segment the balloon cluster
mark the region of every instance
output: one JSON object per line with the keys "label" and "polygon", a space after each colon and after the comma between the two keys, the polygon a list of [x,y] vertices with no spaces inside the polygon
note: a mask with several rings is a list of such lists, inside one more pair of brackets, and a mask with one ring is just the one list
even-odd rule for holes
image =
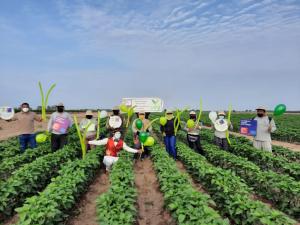
{"label": "balloon cluster", "polygon": [[[149,133],[145,131],[143,131],[139,133],[139,141],[144,145],[142,146],[150,147],[154,145],[155,141],[153,137],[149,136]],[[141,119],[137,119],[135,123],[137,129],[140,130],[143,128],[143,123]]]}

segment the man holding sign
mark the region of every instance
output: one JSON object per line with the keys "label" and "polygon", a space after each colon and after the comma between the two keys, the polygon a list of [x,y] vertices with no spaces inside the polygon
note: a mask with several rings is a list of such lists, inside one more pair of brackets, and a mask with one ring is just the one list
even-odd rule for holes
{"label": "man holding sign", "polygon": [[59,103],[57,106],[57,111],[52,114],[48,123],[48,132],[51,132],[51,148],[54,152],[55,151],[64,147],[65,144],[67,144],[67,139],[68,129],[72,126],[73,122],[72,118],[70,114],[66,112],[64,112],[64,107],[63,103]]}
{"label": "man holding sign", "polygon": [[267,115],[266,108],[264,107],[259,107],[255,110],[257,111],[257,116],[252,119],[257,121],[257,129],[256,134],[254,137],[253,145],[255,148],[264,150],[270,152],[272,152],[271,136],[271,132],[272,133],[276,131],[276,127],[275,123],[273,119]]}

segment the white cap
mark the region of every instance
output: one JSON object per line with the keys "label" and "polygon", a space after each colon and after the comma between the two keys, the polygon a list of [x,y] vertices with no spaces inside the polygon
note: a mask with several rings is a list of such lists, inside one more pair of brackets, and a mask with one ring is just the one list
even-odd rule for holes
{"label": "white cap", "polygon": [[189,115],[196,115],[196,112],[194,111],[190,111]]}
{"label": "white cap", "polygon": [[65,105],[61,102],[56,105],[57,106],[63,106]]}
{"label": "white cap", "polygon": [[218,113],[219,117],[221,115],[225,116],[227,114],[223,111],[219,111]]}
{"label": "white cap", "polygon": [[173,113],[173,110],[169,109],[168,110],[167,108],[166,113],[169,114]]}
{"label": "white cap", "polygon": [[87,110],[85,115],[91,115],[92,117],[93,114],[91,110]]}
{"label": "white cap", "polygon": [[266,108],[267,107],[261,106],[260,106],[255,109],[257,110],[262,110],[267,111]]}

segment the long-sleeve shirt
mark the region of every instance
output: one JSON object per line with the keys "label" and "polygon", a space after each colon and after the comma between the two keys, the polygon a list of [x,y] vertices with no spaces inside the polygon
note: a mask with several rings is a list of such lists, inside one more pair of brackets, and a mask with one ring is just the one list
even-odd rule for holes
{"label": "long-sleeve shirt", "polygon": [[18,121],[18,133],[23,134],[33,134],[34,132],[34,121],[41,121],[41,119],[36,113],[32,112],[20,112],[16,114],[15,115],[13,119]]}
{"label": "long-sleeve shirt", "polygon": [[[174,121],[177,126],[177,119],[174,118],[170,120],[167,120],[167,122],[165,126],[161,126],[160,128],[161,132],[165,133],[166,136],[174,136],[175,134]],[[179,125],[178,129],[179,129],[182,127]],[[175,121],[176,119],[176,123]]]}
{"label": "long-sleeve shirt", "polygon": [[51,116],[49,121],[48,124],[47,130],[52,133],[55,134],[65,134],[68,132],[68,128],[69,128],[72,126],[73,122],[72,118],[70,114],[66,112],[61,113],[57,112],[54,112]]}
{"label": "long-sleeve shirt", "polygon": [[[107,138],[100,140],[95,140],[87,142],[92,145],[96,145],[100,146],[107,145],[109,139]],[[139,151],[130,147],[124,142],[123,141],[123,146],[122,148],[126,151],[132,153],[136,153]],[[115,141],[114,141],[115,146],[119,143]]]}
{"label": "long-sleeve shirt", "polygon": [[[212,128],[214,128],[212,129],[216,131],[214,133],[215,137],[222,138],[222,139],[227,137],[226,136],[227,131],[222,131],[224,132],[218,131],[216,130],[214,124],[213,124]],[[230,124],[229,127],[230,130],[234,129],[233,128],[232,124]],[[223,119],[227,122],[228,122],[227,119]]]}
{"label": "long-sleeve shirt", "polygon": [[[275,123],[273,119],[270,121],[268,116],[263,116],[265,117],[256,117],[253,119],[257,121],[257,132],[255,138],[254,136],[254,140],[259,141],[271,141],[271,133],[275,131],[276,131],[276,127]],[[268,130],[271,125],[271,131]]]}

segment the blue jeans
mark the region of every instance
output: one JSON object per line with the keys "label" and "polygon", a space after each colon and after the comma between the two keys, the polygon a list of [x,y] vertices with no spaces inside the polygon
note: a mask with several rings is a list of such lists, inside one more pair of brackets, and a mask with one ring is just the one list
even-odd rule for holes
{"label": "blue jeans", "polygon": [[19,136],[20,148],[21,152],[23,153],[27,147],[29,143],[31,149],[38,147],[37,146],[35,138],[36,135],[34,134],[23,134]]}
{"label": "blue jeans", "polygon": [[169,154],[171,156],[175,159],[177,158],[176,143],[176,137],[174,136],[166,136],[164,137],[164,141],[166,149],[166,150]]}

